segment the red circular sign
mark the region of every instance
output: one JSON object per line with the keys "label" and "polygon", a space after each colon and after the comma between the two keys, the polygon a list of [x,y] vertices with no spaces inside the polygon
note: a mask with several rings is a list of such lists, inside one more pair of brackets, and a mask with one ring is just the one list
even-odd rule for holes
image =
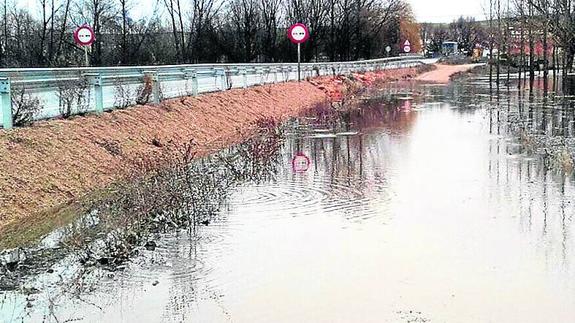
{"label": "red circular sign", "polygon": [[95,34],[93,30],[90,26],[86,25],[85,25],[78,27],[74,32],[74,39],[76,43],[77,44],[81,46],[89,46],[93,44],[95,40]]}
{"label": "red circular sign", "polygon": [[288,29],[288,38],[293,42],[291,43],[299,44],[303,43],[309,39],[310,35],[309,31],[307,27],[307,26],[301,23],[297,23],[293,25]]}

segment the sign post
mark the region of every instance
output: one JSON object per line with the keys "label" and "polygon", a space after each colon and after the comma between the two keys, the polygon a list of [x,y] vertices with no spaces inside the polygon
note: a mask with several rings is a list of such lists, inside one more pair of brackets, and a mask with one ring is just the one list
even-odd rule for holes
{"label": "sign post", "polygon": [[301,81],[301,43],[303,43],[309,39],[310,35],[308,28],[304,24],[300,23],[293,24],[288,30],[288,37],[292,43],[297,44],[298,63],[297,68],[298,66],[298,81]]}
{"label": "sign post", "polygon": [[0,106],[2,113],[2,125],[5,130],[12,129],[13,125],[12,98],[11,100],[11,83],[10,78],[4,77],[0,77]]}
{"label": "sign post", "polygon": [[298,43],[297,46],[298,64],[297,68],[298,70],[298,81],[301,81],[301,43]]}
{"label": "sign post", "polygon": [[88,47],[94,43],[95,39],[95,34],[92,28],[86,24],[79,27],[74,31],[74,39],[76,44],[84,48],[85,64],[87,66],[89,66]]}

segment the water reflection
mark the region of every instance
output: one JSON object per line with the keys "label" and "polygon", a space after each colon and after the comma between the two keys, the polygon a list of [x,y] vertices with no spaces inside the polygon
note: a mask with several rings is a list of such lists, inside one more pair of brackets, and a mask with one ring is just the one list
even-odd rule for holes
{"label": "water reflection", "polygon": [[[69,294],[51,302],[51,311],[38,307],[26,308],[26,301],[6,292],[0,310],[3,318],[31,321],[50,321],[80,318],[90,322],[108,321],[131,322],[334,322],[563,322],[575,317],[575,269],[573,265],[573,221],[575,194],[573,175],[549,169],[545,155],[530,150],[522,133],[536,134],[559,141],[573,137],[573,103],[518,90],[514,85],[494,95],[481,77],[447,87],[397,83],[365,100],[363,109],[317,119],[309,114],[287,125],[287,136],[276,157],[274,175],[236,187],[218,214],[217,221],[201,229],[198,241],[179,231],[159,235],[156,249],[143,251],[124,271],[101,279],[93,291],[81,295],[81,302]],[[310,159],[307,171],[294,171],[293,158],[301,153]]]}

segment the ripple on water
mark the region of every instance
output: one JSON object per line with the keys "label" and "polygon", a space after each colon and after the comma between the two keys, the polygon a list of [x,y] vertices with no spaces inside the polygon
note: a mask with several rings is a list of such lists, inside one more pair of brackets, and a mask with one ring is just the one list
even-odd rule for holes
{"label": "ripple on water", "polygon": [[[242,187],[231,203],[236,208],[243,208],[253,212],[260,213],[264,212],[271,217],[316,216],[320,214],[338,214],[348,220],[367,220],[381,214],[381,210],[378,210],[370,193],[365,191],[365,187],[357,185],[357,180],[352,180],[341,178],[332,179],[325,177],[317,177],[312,180],[307,180],[300,178],[294,178],[271,184]],[[385,186],[384,182],[376,182],[372,191],[378,192],[377,199],[387,199]]]}

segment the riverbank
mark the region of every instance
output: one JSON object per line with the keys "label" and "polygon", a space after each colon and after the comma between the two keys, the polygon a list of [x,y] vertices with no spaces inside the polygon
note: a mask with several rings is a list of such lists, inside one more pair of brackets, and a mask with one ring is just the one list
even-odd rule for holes
{"label": "riverbank", "polygon": [[26,227],[41,228],[36,221],[46,222],[49,218],[50,227],[62,226],[67,220],[67,216],[57,215],[64,212],[72,217],[75,210],[62,212],[70,205],[99,192],[122,177],[135,159],[164,153],[172,147],[179,147],[193,141],[197,156],[203,156],[244,140],[257,128],[256,121],[270,118],[279,121],[295,116],[325,101],[337,101],[348,94],[350,88],[373,86],[375,82],[385,82],[402,79],[411,79],[421,72],[421,68],[400,69],[349,75],[345,77],[319,77],[307,82],[295,82],[265,85],[247,89],[237,89],[198,96],[168,100],[157,106],[137,106],[122,110],[116,110],[99,116],[91,115],[62,120],[54,120],[39,122],[29,127],[0,132],[0,218],[0,236],[26,231]]}

